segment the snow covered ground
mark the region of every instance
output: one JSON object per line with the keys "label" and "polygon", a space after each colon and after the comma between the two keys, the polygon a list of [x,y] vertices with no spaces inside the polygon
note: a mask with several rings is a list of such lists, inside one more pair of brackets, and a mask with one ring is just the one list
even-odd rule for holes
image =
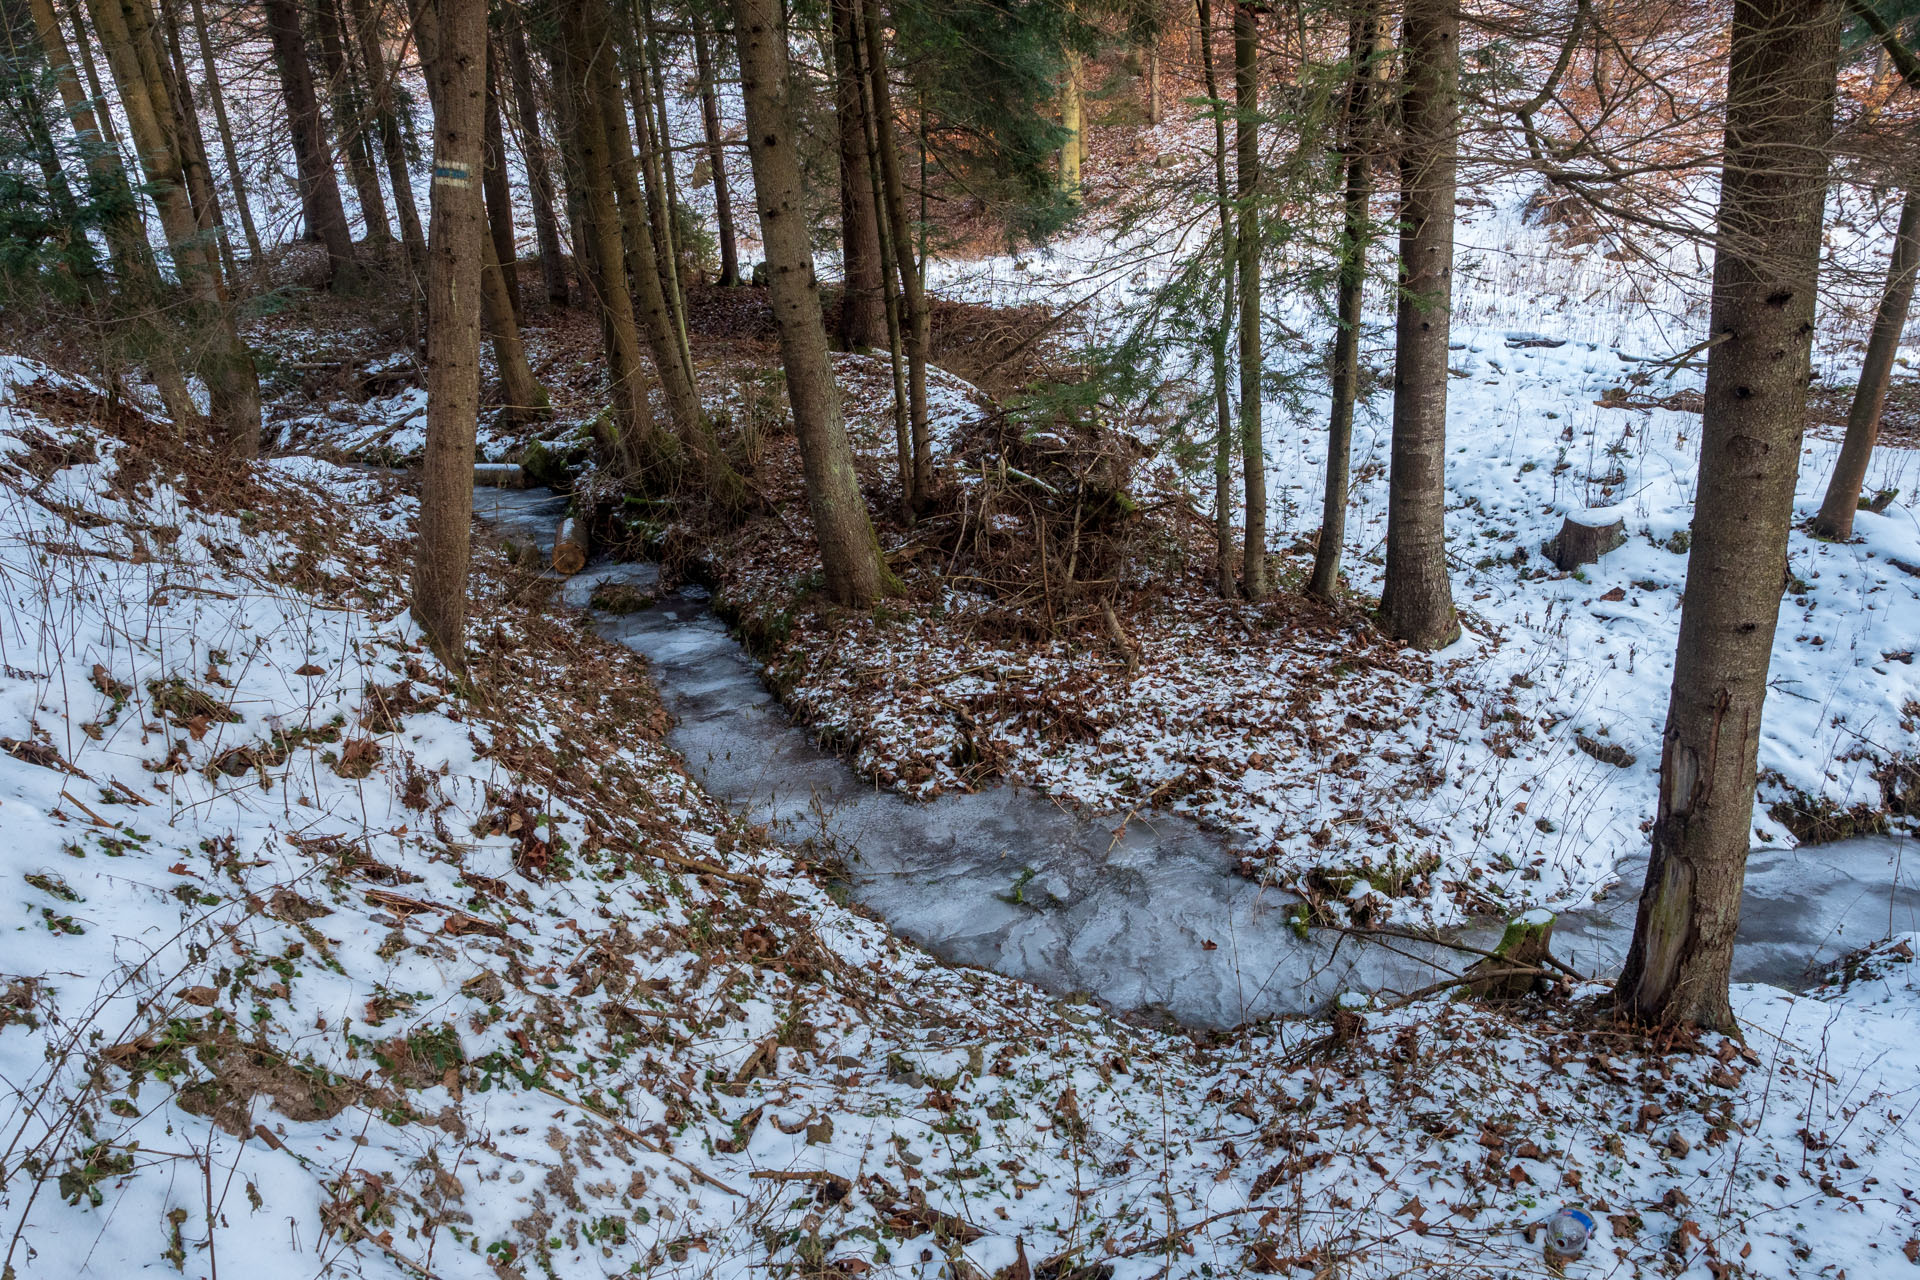
{"label": "snow covered ground", "polygon": [[1600,1230],[1572,1276],[1898,1274],[1920,1244],[1904,1183],[1919,1156],[1907,1122],[1920,1072],[1906,1011],[1882,1011],[1865,980],[1828,999],[1741,988],[1746,1047],[1714,1038],[1651,1056],[1572,994],[1510,1012],[1437,998],[1205,1040],[1147,1033],[985,972],[941,966],[834,900],[794,856],[703,798],[656,741],[661,715],[638,662],[547,612],[543,582],[485,554],[476,588],[475,700],[462,697],[415,638],[400,589],[409,501],[368,477],[302,458],[237,469],[184,447],[52,372],[12,360],[0,372],[0,801],[9,826],[0,871],[17,882],[18,925],[0,938],[0,1196],[9,1266],[21,1277],[125,1274],[512,1277],[811,1275],[937,1277],[1539,1273],[1538,1223],[1565,1199],[1592,1210]]}

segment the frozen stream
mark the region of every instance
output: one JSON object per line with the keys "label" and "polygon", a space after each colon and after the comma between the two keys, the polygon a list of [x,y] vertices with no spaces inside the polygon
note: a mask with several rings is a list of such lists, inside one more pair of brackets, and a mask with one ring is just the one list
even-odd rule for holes
{"label": "frozen stream", "polygon": [[[1071,814],[1043,794],[1011,785],[917,804],[865,782],[794,724],[761,682],[757,666],[707,607],[704,590],[688,586],[646,610],[620,617],[598,614],[597,630],[646,656],[675,725],[667,738],[708,791],[794,844],[807,838],[846,861],[856,897],[902,934],[950,961],[988,967],[1062,993],[1087,993],[1117,1010],[1159,1012],[1190,1026],[1227,1027],[1256,1018],[1320,1008],[1343,991],[1407,991],[1456,973],[1470,957],[1443,947],[1412,942],[1364,943],[1316,931],[1304,942],[1287,926],[1290,895],[1239,877],[1227,840],[1182,818],[1156,813],[1120,820]],[[1827,961],[1890,932],[1920,929],[1920,853],[1899,837],[1857,839],[1803,850],[1756,849],[1749,862],[1735,978],[1803,987]],[[1585,974],[1606,976],[1618,968],[1630,937],[1644,860],[1620,867],[1621,885],[1587,911],[1561,914],[1554,933],[1554,954]],[[564,510],[564,500],[543,491],[476,490],[476,512],[504,536],[545,551]],[[600,564],[566,582],[567,603],[584,608],[596,585],[619,580],[649,590],[658,578],[651,564]],[[1499,926],[1461,929],[1455,938],[1491,947]]]}

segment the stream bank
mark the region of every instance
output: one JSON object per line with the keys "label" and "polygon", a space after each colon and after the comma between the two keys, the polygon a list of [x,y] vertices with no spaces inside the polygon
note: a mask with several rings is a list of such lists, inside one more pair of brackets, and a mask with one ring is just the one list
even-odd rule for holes
{"label": "stream bank", "polygon": [[[762,681],[759,667],[711,610],[704,590],[689,585],[632,614],[593,613],[595,629],[648,658],[661,699],[677,720],[667,739],[705,789],[787,842],[845,864],[850,894],[900,933],[948,961],[994,969],[1064,996],[1092,998],[1116,1010],[1193,1027],[1228,1028],[1251,1020],[1321,1010],[1343,992],[1402,993],[1455,975],[1471,957],[1442,943],[1363,939],[1317,928],[1301,939],[1290,913],[1295,897],[1238,875],[1239,853],[1227,838],[1171,813],[1084,815],[1037,791],[1008,784],[919,803],[874,786],[796,725]],[[1920,928],[1920,868],[1907,866],[1904,838],[1862,837],[1808,849],[1757,848],[1750,858],[1734,978],[1800,989],[1843,955],[1890,933]],[[1582,973],[1603,978],[1617,970],[1630,940],[1644,858],[1621,864],[1616,888],[1584,910],[1560,913],[1554,932],[1554,954]],[[549,547],[566,501],[546,491],[479,489],[475,512],[504,536],[536,549]],[[584,609],[600,586],[622,582],[646,595],[658,586],[658,569],[644,563],[601,563],[564,582],[561,599]],[[1451,931],[1446,937],[1472,947],[1492,947],[1502,932],[1497,922]]]}

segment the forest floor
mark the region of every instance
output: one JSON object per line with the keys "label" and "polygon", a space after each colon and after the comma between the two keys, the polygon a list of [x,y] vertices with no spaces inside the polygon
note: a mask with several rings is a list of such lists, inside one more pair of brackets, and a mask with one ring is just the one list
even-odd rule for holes
{"label": "forest floor", "polygon": [[835,899],[800,858],[704,798],[658,739],[665,720],[640,660],[575,624],[546,579],[488,547],[477,558],[472,684],[456,685],[420,644],[403,606],[411,500],[396,482],[297,454],[237,469],[75,379],[15,358],[0,369],[1,796],[22,923],[0,939],[6,1265],[21,1276],[77,1276],[167,1266],[196,1277],[322,1272],[371,1276],[906,1276],[948,1280],[1293,1274],[1546,1274],[1537,1224],[1567,1198],[1592,1210],[1599,1230],[1572,1276],[1889,1275],[1920,1253],[1910,1116],[1920,1077],[1912,939],[1897,942],[1811,997],[1739,987],[1745,1044],[1712,1036],[1651,1046],[1608,1022],[1589,986],[1502,1008],[1435,995],[1200,1038],[1146,1031],[992,974],[942,965]]}

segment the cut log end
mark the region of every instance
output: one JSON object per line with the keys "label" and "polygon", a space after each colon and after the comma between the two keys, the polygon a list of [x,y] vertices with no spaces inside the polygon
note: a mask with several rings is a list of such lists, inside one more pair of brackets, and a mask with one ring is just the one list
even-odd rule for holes
{"label": "cut log end", "polygon": [[1597,562],[1602,556],[1625,543],[1624,520],[1618,519],[1606,524],[1585,523],[1570,515],[1564,519],[1561,531],[1542,545],[1542,551],[1562,572],[1570,572],[1581,565]]}
{"label": "cut log end", "polygon": [[569,516],[562,523],[556,535],[551,560],[552,567],[557,572],[568,575],[576,574],[585,568],[588,559],[589,545],[588,535],[584,523],[576,517]]}

